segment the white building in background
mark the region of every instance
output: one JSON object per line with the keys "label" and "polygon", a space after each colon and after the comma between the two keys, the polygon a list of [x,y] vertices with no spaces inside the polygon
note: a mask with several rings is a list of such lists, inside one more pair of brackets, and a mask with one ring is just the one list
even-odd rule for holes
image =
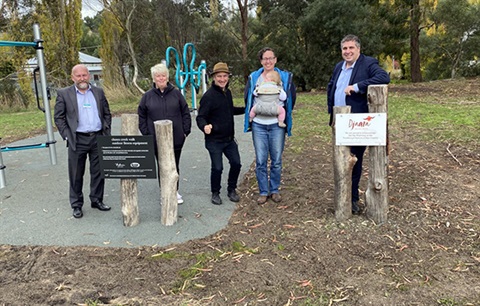
{"label": "white building in background", "polygon": [[102,74],[102,60],[99,58],[80,52],[79,53],[79,61],[80,63],[85,65],[88,69],[91,77],[91,83],[92,83],[96,86],[101,86]]}
{"label": "white building in background", "polygon": [[[79,51],[79,63],[84,64],[88,68],[91,78],[91,83],[97,86],[101,86],[102,74],[102,59],[87,54]],[[36,57],[28,60],[25,70],[32,75],[34,69],[37,67],[37,61]]]}

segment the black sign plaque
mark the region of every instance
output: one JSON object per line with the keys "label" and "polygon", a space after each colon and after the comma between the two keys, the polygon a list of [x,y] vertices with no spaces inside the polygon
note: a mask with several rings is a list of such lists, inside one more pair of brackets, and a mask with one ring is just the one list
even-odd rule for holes
{"label": "black sign plaque", "polygon": [[100,165],[103,179],[153,179],[157,177],[156,170],[156,163],[154,153],[153,136],[98,136],[97,139],[100,157]]}

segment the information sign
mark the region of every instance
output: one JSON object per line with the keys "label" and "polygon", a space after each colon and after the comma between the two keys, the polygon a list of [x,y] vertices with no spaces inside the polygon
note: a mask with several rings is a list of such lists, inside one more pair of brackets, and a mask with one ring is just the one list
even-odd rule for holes
{"label": "information sign", "polygon": [[100,156],[100,164],[102,175],[105,179],[152,179],[157,177],[156,170],[156,165],[153,141],[153,136],[98,136],[97,139]]}
{"label": "information sign", "polygon": [[345,146],[386,146],[386,139],[387,113],[357,113],[353,114],[349,113],[350,114],[336,114],[335,122],[336,136],[336,145]]}

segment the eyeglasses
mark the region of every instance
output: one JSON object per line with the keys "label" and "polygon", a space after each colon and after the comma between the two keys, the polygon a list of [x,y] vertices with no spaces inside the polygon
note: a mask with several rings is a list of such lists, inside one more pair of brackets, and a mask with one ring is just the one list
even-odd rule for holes
{"label": "eyeglasses", "polygon": [[277,58],[275,57],[269,57],[267,58],[262,58],[262,61],[266,62],[269,61],[273,61],[273,60]]}

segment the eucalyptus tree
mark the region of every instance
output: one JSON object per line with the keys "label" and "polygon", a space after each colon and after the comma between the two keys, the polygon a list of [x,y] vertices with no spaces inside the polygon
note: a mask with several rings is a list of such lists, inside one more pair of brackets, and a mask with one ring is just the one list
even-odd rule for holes
{"label": "eucalyptus tree", "polygon": [[435,25],[433,30],[429,34],[425,36],[423,41],[428,49],[429,56],[425,59],[426,63],[425,71],[427,79],[446,78],[455,78],[458,74],[463,75],[471,75],[479,72],[474,70],[476,59],[478,62],[478,51],[480,47],[480,1],[458,0],[439,0],[436,11],[431,15]]}
{"label": "eucalyptus tree", "polygon": [[293,72],[295,83],[301,87],[305,88],[306,82],[302,69],[306,65],[306,49],[305,40],[302,29],[302,19],[306,13],[306,10],[313,0],[258,0],[256,13],[257,17],[257,22],[252,24],[252,33],[254,34],[250,43],[249,55],[250,59],[250,70],[257,69],[259,65],[257,57],[257,52],[263,47],[268,46],[273,48],[278,59],[276,64],[281,68]]}
{"label": "eucalyptus tree", "polygon": [[372,56],[380,54],[381,40],[379,33],[375,31],[375,23],[372,24],[373,20],[371,13],[371,6],[360,0],[350,0],[347,6],[343,0],[316,0],[308,6],[305,11],[305,15],[301,20],[302,38],[303,36],[305,47],[305,59],[301,66],[301,72],[309,88],[317,88],[326,87],[335,64],[342,59],[340,42],[343,37],[348,34],[355,34],[362,40],[362,52]]}
{"label": "eucalyptus tree", "polygon": [[82,35],[81,0],[45,0],[37,2],[35,19],[39,22],[45,44],[45,61],[51,78],[57,86],[64,86],[71,83],[70,79],[71,69],[75,64],[78,64],[79,58],[78,54],[80,47],[80,42]]}
{"label": "eucalyptus tree", "polygon": [[101,22],[101,14],[97,14],[93,17],[85,17],[82,27],[83,31],[83,35],[81,41],[81,51],[82,51],[93,56],[99,57],[99,50],[101,43],[101,38],[99,33],[99,29]]}
{"label": "eucalyptus tree", "polygon": [[[115,68],[116,74],[121,71],[120,66],[128,66],[132,68],[134,84],[138,81],[148,85],[142,85],[138,84],[134,85],[139,91],[145,89],[150,83],[150,67],[164,59],[166,49],[171,46],[178,50],[181,56],[185,43],[198,43],[206,25],[203,19],[208,17],[207,0],[135,0],[122,1],[116,0],[103,0],[105,5],[104,15],[104,21],[102,25],[102,60],[115,61],[111,63]],[[110,73],[111,78],[115,77]]]}
{"label": "eucalyptus tree", "polygon": [[128,57],[128,51],[124,47],[125,45],[122,40],[123,38],[123,32],[122,27],[118,24],[117,20],[112,12],[108,10],[104,10],[102,13],[101,24],[99,28],[99,31],[102,43],[99,51],[99,55],[102,60],[102,64],[103,68],[102,72],[103,80],[103,85],[106,87],[115,88],[121,86],[126,86],[128,85],[126,73],[126,69],[123,69]]}
{"label": "eucalyptus tree", "polygon": [[[8,20],[3,29],[9,35],[9,40],[18,41],[33,41],[33,33],[32,26],[34,22],[39,23],[42,35],[45,60],[49,81],[56,86],[64,86],[69,83],[70,68],[78,62],[78,55],[79,43],[81,35],[81,0],[53,0],[35,1],[31,1],[6,1],[2,2],[2,16]],[[34,57],[35,53],[33,48],[17,48],[13,48],[14,55],[12,59],[13,64],[16,69],[18,77],[18,83],[23,90],[24,96],[31,97],[31,77],[27,76],[24,67],[25,63],[29,57]]]}
{"label": "eucalyptus tree", "polygon": [[[125,45],[129,55],[130,65],[133,69],[132,82],[133,86],[143,95],[144,91],[137,83],[138,73],[138,62],[134,44],[133,27],[134,19],[137,14],[137,6],[144,1],[138,0],[102,0],[105,15],[104,22],[108,20],[113,22],[113,24],[103,23],[103,29],[105,32],[109,30],[106,27],[112,26],[119,30],[119,34],[123,35]],[[116,49],[112,49],[111,46],[106,46],[111,51],[115,52]],[[102,53],[105,57],[107,48]],[[106,39],[108,37],[102,36]],[[123,69],[121,69],[122,73]]]}
{"label": "eucalyptus tree", "polygon": [[[0,83],[0,99],[7,103],[0,103],[10,107],[28,107],[34,98],[31,88],[31,76],[28,75],[24,68],[25,63],[27,59],[35,56],[35,51],[33,48],[17,47],[0,47],[0,68],[1,72]],[[1,1],[0,12],[0,26],[1,40],[10,41],[29,42],[33,42],[33,36],[32,27],[34,20],[33,16],[34,12],[34,0],[5,0]]]}

